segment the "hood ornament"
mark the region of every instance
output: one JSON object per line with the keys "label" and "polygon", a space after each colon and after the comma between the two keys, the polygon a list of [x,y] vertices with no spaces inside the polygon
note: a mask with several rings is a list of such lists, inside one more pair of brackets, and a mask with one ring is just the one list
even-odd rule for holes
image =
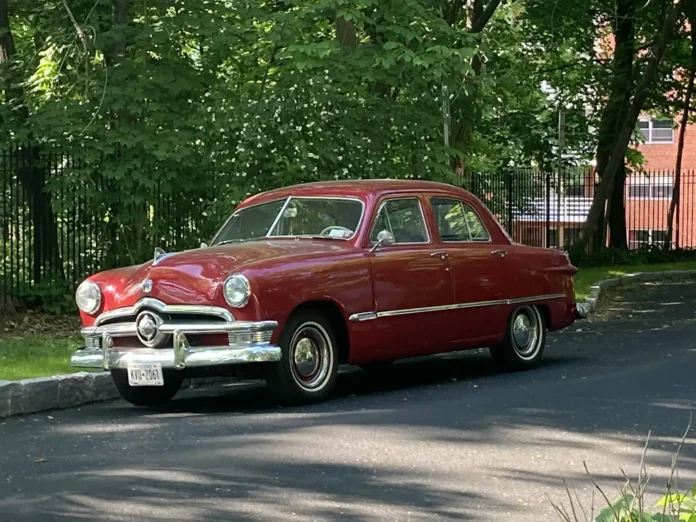
{"label": "hood ornament", "polygon": [[162,248],[158,247],[156,247],[154,251],[154,256],[152,266],[156,266],[161,260],[174,254],[175,252],[166,253]]}
{"label": "hood ornament", "polygon": [[160,247],[156,247],[154,251],[154,255],[153,264],[155,264],[158,260],[160,258],[164,255],[165,255],[165,251],[161,248]]}

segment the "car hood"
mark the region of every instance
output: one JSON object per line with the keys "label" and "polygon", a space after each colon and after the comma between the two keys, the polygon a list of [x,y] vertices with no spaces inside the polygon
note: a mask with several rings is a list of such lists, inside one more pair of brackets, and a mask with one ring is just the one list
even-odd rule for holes
{"label": "car hood", "polygon": [[[219,297],[220,284],[231,274],[250,268],[269,268],[311,257],[335,254],[355,249],[342,241],[335,240],[283,239],[245,242],[165,254],[154,263],[150,261],[140,265],[102,272],[90,279],[99,284],[102,290],[105,310],[132,305],[143,297],[152,297],[170,304],[221,304]],[[148,279],[152,281],[152,287],[149,293],[144,292],[143,282]]]}

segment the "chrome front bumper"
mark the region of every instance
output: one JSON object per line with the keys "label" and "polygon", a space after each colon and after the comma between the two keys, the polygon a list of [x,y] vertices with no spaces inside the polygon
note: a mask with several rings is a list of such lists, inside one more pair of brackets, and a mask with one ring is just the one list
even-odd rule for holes
{"label": "chrome front bumper", "polygon": [[[281,360],[281,348],[270,343],[270,338],[277,325],[275,321],[256,322],[201,323],[181,324],[161,324],[160,332],[172,335],[172,348],[123,348],[114,346],[114,337],[126,337],[134,334],[134,328],[129,325],[107,325],[100,327],[83,329],[82,333],[91,344],[74,352],[71,358],[71,365],[82,368],[127,369],[130,363],[158,363],[164,368],[183,369],[189,367],[199,367],[257,362],[271,362]],[[185,335],[228,333],[229,344],[224,346],[191,347]]]}

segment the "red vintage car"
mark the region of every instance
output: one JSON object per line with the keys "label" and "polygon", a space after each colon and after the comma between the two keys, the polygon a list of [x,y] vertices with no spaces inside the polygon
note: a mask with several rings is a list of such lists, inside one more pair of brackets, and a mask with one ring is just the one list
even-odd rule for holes
{"label": "red vintage car", "polygon": [[304,184],[270,191],[250,197],[237,208],[207,246],[174,254],[157,249],[153,260],[137,266],[108,270],[90,277],[80,285],[75,295],[81,314],[85,346],[72,354],[73,366],[109,370],[120,393],[130,403],[145,406],[166,402],[178,392],[184,378],[234,374],[246,379],[264,379],[280,404],[295,404],[323,400],[332,392],[339,364],[378,367],[398,359],[488,346],[494,359],[506,368],[525,368],[537,364],[544,351],[546,332],[565,328],[586,314],[575,301],[573,279],[576,269],[560,250],[528,247],[513,242],[486,207],[469,192],[449,185],[422,181],[364,180]]}

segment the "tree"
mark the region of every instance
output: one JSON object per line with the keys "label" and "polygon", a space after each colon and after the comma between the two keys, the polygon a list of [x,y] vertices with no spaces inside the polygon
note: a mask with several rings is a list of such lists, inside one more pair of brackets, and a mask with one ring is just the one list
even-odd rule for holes
{"label": "tree", "polygon": [[686,86],[684,90],[682,114],[679,132],[674,184],[667,219],[667,232],[666,245],[670,248],[673,240],[675,211],[680,199],[681,177],[682,163],[685,135],[689,119],[691,101],[694,89],[694,85],[696,77],[696,0],[689,0],[685,9],[690,27],[691,57]]}
{"label": "tree", "polygon": [[[17,176],[25,192],[33,227],[33,276],[35,283],[40,284],[45,274],[61,280],[64,276],[61,253],[58,246],[58,232],[56,218],[52,208],[50,195],[47,190],[47,167],[42,161],[40,146],[30,142],[30,146],[17,150],[18,160]],[[0,73],[2,78],[0,85],[3,90],[3,97],[10,111],[5,111],[2,119],[6,121],[8,113],[12,119],[8,123],[16,129],[27,124],[30,116],[27,105],[20,65],[17,55],[17,49],[10,21],[10,14],[8,0],[0,0]]]}
{"label": "tree", "polygon": [[641,110],[655,80],[660,63],[675,30],[677,20],[686,0],[678,0],[674,4],[670,4],[661,30],[658,38],[651,50],[646,69],[643,73],[637,86],[618,135],[610,154],[604,175],[601,179],[595,192],[588,216],[581,232],[581,245],[591,253],[603,247],[603,243],[598,243],[597,238],[602,236],[600,230],[604,225],[604,209],[605,205],[612,194],[618,169],[624,162],[627,149]]}

